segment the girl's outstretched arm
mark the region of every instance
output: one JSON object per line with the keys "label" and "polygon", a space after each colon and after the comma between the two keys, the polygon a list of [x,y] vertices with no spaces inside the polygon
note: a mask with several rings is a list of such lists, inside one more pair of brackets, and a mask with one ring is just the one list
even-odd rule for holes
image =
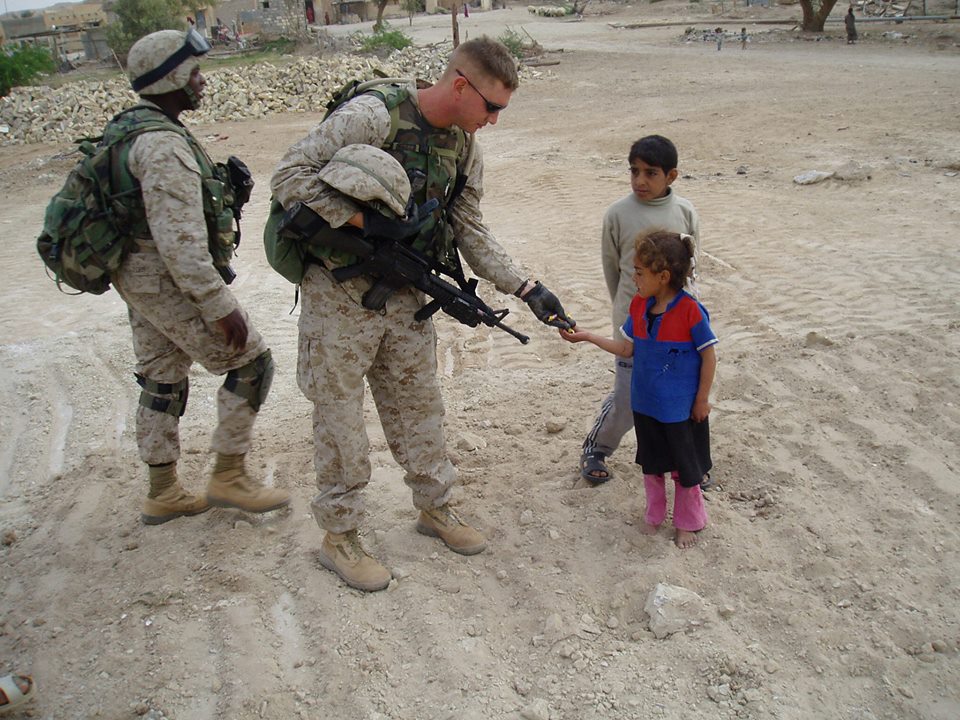
{"label": "girl's outstretched arm", "polygon": [[698,390],[691,413],[691,418],[697,422],[701,422],[707,418],[712,407],[709,401],[709,395],[715,376],[717,364],[715,345],[710,345],[701,352],[701,361],[700,380]]}
{"label": "girl's outstretched arm", "polygon": [[559,334],[565,340],[572,343],[589,342],[606,351],[620,357],[628,358],[633,356],[633,343],[625,338],[617,339],[599,335],[588,331],[581,331],[575,327],[570,330],[560,330]]}

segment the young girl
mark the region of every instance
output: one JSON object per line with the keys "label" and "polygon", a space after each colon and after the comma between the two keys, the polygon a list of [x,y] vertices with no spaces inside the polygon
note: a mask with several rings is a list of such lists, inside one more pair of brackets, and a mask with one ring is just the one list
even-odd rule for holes
{"label": "young girl", "polygon": [[631,399],[638,444],[637,461],[643,469],[647,503],[643,532],[654,535],[666,516],[665,473],[671,472],[675,484],[674,519],[676,545],[684,550],[697,542],[696,534],[708,522],[700,482],[711,468],[708,417],[711,408],[709,397],[717,363],[714,345],[718,342],[710,326],[707,310],[682,288],[691,270],[694,247],[690,236],[657,230],[640,235],[635,242],[634,269],[638,293],[633,299],[628,320],[621,329],[622,338],[615,339],[576,329],[560,332],[562,338],[573,343],[587,341],[615,355],[634,358],[631,388]]}

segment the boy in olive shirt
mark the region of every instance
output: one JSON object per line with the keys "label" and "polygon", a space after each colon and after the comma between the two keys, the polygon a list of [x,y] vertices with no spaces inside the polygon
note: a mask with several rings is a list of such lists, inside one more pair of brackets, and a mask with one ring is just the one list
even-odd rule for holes
{"label": "boy in olive shirt", "polygon": [[[628,315],[631,301],[636,294],[636,285],[633,280],[634,241],[641,232],[657,229],[692,235],[694,245],[694,274],[688,281],[687,291],[697,298],[698,294],[694,283],[700,255],[699,226],[698,215],[690,202],[674,193],[670,187],[677,177],[678,152],[670,139],[657,135],[649,135],[633,143],[628,156],[631,178],[631,194],[612,204],[604,215],[601,244],[601,258],[606,283],[612,302],[613,335],[617,336]],[[633,359],[617,357],[616,361],[614,390],[604,399],[594,424],[584,441],[580,464],[581,477],[596,485],[606,482],[612,477],[604,459],[615,451],[623,437],[633,426],[634,420],[631,407],[630,390]]]}

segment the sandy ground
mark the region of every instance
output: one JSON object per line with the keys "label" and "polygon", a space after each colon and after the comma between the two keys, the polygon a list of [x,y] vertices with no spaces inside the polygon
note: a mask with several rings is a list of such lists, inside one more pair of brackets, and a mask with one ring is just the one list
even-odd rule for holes
{"label": "sandy ground", "polygon": [[[73,161],[58,156],[68,145],[0,149],[2,312],[0,321],[0,671],[31,671],[42,690],[29,715],[44,718],[494,719],[689,718],[953,719],[960,716],[960,511],[960,248],[960,97],[956,26],[926,26],[927,43],[881,41],[879,26],[851,48],[836,25],[820,43],[750,25],[751,46],[680,43],[681,27],[616,31],[609,21],[717,19],[681,4],[663,4],[570,22],[534,18],[520,8],[470,16],[464,34],[524,27],[560,61],[524,84],[498,125],[481,133],[487,159],[485,217],[511,254],[558,293],[582,327],[606,330],[610,312],[597,254],[602,211],[629,190],[625,156],[634,138],[659,131],[680,148],[682,177],[674,187],[700,210],[706,253],[701,290],[722,342],[712,424],[717,491],[709,494],[710,525],[694,550],[676,550],[666,528],[652,539],[638,532],[644,493],[629,436],[611,462],[616,480],[597,488],[582,487],[575,469],[581,441],[612,381],[612,360],[596,348],[564,344],[513,299],[481,291],[533,340],[524,347],[505,334],[439,321],[439,348],[451,454],[460,471],[459,505],[491,538],[487,553],[463,559],[415,532],[409,495],[368,405],[374,467],[365,542],[397,575],[388,591],[371,595],[350,590],[317,563],[320,532],[308,510],[313,487],[309,405],[296,388],[294,290],[267,266],[259,245],[270,173],[280,154],[319,118],[302,114],[199,130],[218,159],[234,152],[249,162],[258,181],[237,268],[236,292],[272,346],[279,371],[261,416],[250,466],[294,495],[290,511],[259,518],[222,510],[148,529],[137,521],[145,476],[134,449],[133,414],[138,395],[124,307],[118,296],[64,297],[45,279],[33,249],[44,207]],[[182,476],[195,489],[205,482],[217,379],[196,371],[183,431]],[[647,628],[644,600],[660,581],[696,591],[707,603],[702,625],[659,641]],[[410,32],[422,44],[446,36],[449,18],[419,18]],[[847,179],[797,186],[796,174],[844,169]],[[796,8],[777,8],[753,17],[788,17]]]}

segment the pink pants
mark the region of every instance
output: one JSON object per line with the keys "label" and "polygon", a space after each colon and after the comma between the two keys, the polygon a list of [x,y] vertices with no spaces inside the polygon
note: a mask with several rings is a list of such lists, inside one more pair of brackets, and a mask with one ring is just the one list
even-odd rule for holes
{"label": "pink pants", "polygon": [[[694,532],[703,529],[707,523],[707,514],[701,489],[699,484],[687,489],[678,482],[679,473],[673,472],[672,476],[675,488],[673,523],[676,529]],[[666,500],[665,479],[663,475],[644,474],[644,481],[647,503],[645,522],[656,527],[662,524],[666,516]]]}

